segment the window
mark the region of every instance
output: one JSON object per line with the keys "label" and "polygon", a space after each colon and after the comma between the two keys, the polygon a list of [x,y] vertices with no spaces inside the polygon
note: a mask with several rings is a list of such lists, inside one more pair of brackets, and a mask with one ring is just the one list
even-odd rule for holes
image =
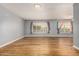
{"label": "window", "polygon": [[32,33],[48,33],[49,29],[48,27],[48,23],[46,22],[32,22]]}
{"label": "window", "polygon": [[59,33],[72,33],[72,22],[70,21],[59,21],[58,23],[58,27]]}

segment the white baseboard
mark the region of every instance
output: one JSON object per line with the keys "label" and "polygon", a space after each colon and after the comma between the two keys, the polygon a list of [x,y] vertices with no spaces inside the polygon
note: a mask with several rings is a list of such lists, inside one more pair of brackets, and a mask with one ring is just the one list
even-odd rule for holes
{"label": "white baseboard", "polygon": [[78,50],[79,50],[79,47],[75,46],[74,44],[73,46],[74,48]]}
{"label": "white baseboard", "polygon": [[0,48],[4,47],[14,42],[23,38],[25,37],[23,36],[21,37],[20,37],[16,39],[6,43],[0,46]]}
{"label": "white baseboard", "polygon": [[25,37],[74,37],[71,35],[25,35]]}

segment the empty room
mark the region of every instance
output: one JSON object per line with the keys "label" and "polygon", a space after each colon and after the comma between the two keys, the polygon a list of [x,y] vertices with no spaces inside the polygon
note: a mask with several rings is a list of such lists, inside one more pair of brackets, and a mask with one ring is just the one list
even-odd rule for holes
{"label": "empty room", "polygon": [[0,56],[79,56],[79,15],[78,17],[79,13],[79,4],[77,3],[0,3]]}

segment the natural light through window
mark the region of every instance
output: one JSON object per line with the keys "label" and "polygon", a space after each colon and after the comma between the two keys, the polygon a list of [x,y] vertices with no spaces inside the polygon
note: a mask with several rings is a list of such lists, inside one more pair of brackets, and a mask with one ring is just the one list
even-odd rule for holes
{"label": "natural light through window", "polygon": [[71,21],[59,21],[58,24],[59,33],[72,33],[72,25]]}
{"label": "natural light through window", "polygon": [[46,22],[33,22],[32,25],[32,33],[48,33],[49,28],[48,27],[48,23]]}

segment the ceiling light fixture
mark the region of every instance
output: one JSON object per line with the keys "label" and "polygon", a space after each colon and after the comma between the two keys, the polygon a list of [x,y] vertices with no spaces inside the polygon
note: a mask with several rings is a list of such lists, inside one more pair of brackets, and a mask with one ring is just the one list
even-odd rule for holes
{"label": "ceiling light fixture", "polygon": [[35,4],[35,8],[40,8],[40,5],[39,4]]}

